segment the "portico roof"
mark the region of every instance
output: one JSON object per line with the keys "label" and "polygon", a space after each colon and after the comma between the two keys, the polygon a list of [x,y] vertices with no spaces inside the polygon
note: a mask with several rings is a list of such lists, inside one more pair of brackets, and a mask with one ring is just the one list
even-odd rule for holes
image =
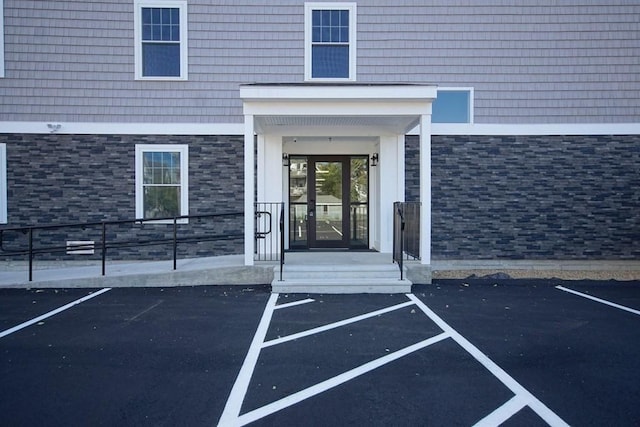
{"label": "portico roof", "polygon": [[312,131],[317,135],[323,135],[335,132],[338,127],[344,132],[361,135],[376,134],[403,134],[414,128],[419,123],[421,115],[431,115],[431,104],[437,95],[437,86],[416,84],[331,84],[302,83],[298,84],[250,84],[240,86],[240,96],[243,101],[244,114],[254,116],[254,131],[258,133],[299,133],[303,130]]}

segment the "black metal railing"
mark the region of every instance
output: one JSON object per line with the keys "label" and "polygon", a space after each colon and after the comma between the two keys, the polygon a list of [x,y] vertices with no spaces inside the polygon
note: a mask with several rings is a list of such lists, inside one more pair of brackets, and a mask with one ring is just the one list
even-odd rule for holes
{"label": "black metal railing", "polygon": [[285,254],[284,252],[285,244],[285,211],[283,202],[255,202],[255,233],[254,260],[259,261],[279,261],[280,265],[280,281],[282,281],[283,270]]}
{"label": "black metal railing", "polygon": [[395,202],[393,206],[394,211],[393,232],[393,261],[398,264],[400,270],[401,280],[404,278],[404,260],[413,259],[420,259],[420,202]]}
{"label": "black metal railing", "polygon": [[[102,276],[106,274],[107,253],[113,249],[139,248],[149,246],[170,246],[173,260],[173,269],[177,270],[178,246],[184,244],[200,244],[213,241],[243,239],[241,223],[244,213],[240,212],[180,216],[161,218],[74,223],[51,225],[10,228],[0,229],[0,254],[11,257],[26,256],[28,261],[29,281],[33,281],[33,263],[35,256],[43,254],[52,255],[60,254],[71,255],[100,253]],[[213,224],[202,225],[202,220],[213,220]],[[191,228],[191,234],[185,234],[185,228]],[[53,243],[65,239],[65,245]],[[199,223],[202,227],[195,227],[194,223]]]}

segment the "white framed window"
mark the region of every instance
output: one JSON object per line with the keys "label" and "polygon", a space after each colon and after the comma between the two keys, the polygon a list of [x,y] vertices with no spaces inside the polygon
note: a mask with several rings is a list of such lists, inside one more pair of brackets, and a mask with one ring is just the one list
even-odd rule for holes
{"label": "white framed window", "polygon": [[187,28],[188,16],[186,0],[135,0],[134,15],[135,59],[135,79],[156,80],[188,80],[188,51]]}
{"label": "white framed window", "polygon": [[432,106],[432,123],[474,123],[474,89],[469,87],[453,88],[443,87],[438,89],[437,97]]}
{"label": "white framed window", "polygon": [[317,3],[305,3],[305,80],[310,81],[318,80],[325,81],[356,81],[356,23],[357,19],[356,10],[356,3]]}
{"label": "white framed window", "polygon": [[6,164],[7,166],[6,153],[6,144],[2,143],[0,146],[0,224],[7,224],[8,220],[7,193],[7,171]]}
{"label": "white framed window", "polygon": [[3,5],[4,0],[0,0],[0,78],[5,78],[5,66],[4,53],[5,49],[4,44],[4,3]]}
{"label": "white framed window", "polygon": [[136,218],[143,219],[165,218],[188,215],[189,211],[188,202],[188,145],[163,145],[137,144],[135,148],[135,180]]}

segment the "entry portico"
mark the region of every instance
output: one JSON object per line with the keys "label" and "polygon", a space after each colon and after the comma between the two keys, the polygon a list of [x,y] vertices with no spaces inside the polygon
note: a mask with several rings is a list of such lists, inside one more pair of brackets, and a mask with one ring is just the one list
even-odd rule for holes
{"label": "entry portico", "polygon": [[[384,253],[391,253],[393,244],[393,202],[405,200],[405,166],[404,139],[406,134],[417,127],[420,135],[420,198],[422,207],[420,217],[420,263],[430,265],[431,229],[431,105],[437,94],[437,86],[409,84],[303,84],[249,84],[240,86],[240,96],[243,101],[244,115],[244,153],[245,265],[254,265],[254,201],[283,201],[289,206],[291,193],[289,176],[288,159],[295,155],[306,168],[308,158],[315,171],[332,159],[362,159],[367,169],[368,189],[366,197],[367,206],[366,247]],[[314,216],[311,206],[308,214]],[[284,247],[289,248],[288,238]],[[293,215],[287,207],[287,215]],[[287,228],[286,235],[292,235]]]}

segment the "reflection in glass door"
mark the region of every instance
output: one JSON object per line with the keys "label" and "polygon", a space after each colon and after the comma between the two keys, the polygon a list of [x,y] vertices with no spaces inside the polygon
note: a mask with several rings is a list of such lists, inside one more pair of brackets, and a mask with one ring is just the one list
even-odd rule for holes
{"label": "reflection in glass door", "polygon": [[328,248],[368,248],[368,195],[369,181],[368,156],[290,156],[289,177],[289,245],[291,249]]}
{"label": "reflection in glass door", "polygon": [[346,168],[343,167],[345,159],[340,158],[334,160],[312,159],[313,167],[312,171],[314,192],[309,204],[310,232],[310,247],[347,247],[348,243],[344,231],[348,229],[348,224],[344,224],[345,217],[344,212],[345,205],[343,201],[345,180],[344,173]]}
{"label": "reflection in glass door", "polygon": [[289,245],[291,249],[297,249],[308,248],[308,223],[307,170],[307,157],[296,157],[290,156],[289,177],[289,203],[290,207],[289,218]]}

